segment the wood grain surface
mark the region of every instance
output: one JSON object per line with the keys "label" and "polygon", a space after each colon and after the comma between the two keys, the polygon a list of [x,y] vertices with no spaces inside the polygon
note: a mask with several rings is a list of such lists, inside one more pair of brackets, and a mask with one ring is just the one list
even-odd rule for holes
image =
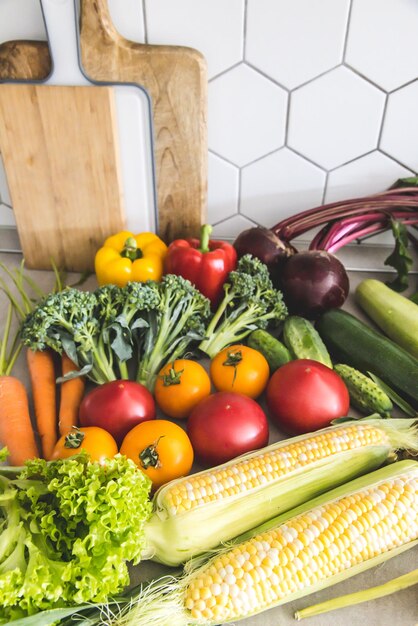
{"label": "wood grain surface", "polygon": [[[177,237],[198,234],[200,226],[206,219],[207,191],[207,76],[205,59],[197,50],[181,46],[147,45],[128,41],[115,30],[109,14],[107,0],[81,0],[81,47],[83,67],[90,79],[98,81],[136,82],[146,88],[152,100],[157,187],[159,225],[158,229],[160,236],[168,242]],[[46,42],[9,42],[0,46],[0,79],[23,79],[42,80],[48,75],[50,67],[49,51]]]}
{"label": "wood grain surface", "polygon": [[107,236],[122,229],[124,224],[123,198],[119,156],[114,92],[112,87],[76,87],[16,84],[1,84],[0,89],[0,144],[23,253],[28,267],[40,269],[51,269],[51,257],[59,267],[74,271],[93,270],[95,252]]}
{"label": "wood grain surface", "polygon": [[0,80],[43,80],[47,78],[51,71],[51,59],[47,42],[39,41],[15,40],[17,41],[11,41],[0,43]]}

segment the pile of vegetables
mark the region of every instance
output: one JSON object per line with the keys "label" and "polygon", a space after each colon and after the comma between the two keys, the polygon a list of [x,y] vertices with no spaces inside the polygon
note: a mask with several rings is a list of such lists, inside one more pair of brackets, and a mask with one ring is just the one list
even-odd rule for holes
{"label": "pile of vegetables", "polygon": [[210,355],[231,343],[242,339],[256,327],[265,327],[270,323],[277,323],[285,317],[286,309],[280,292],[274,289],[265,266],[258,260],[247,255],[241,259],[236,270],[230,273],[224,286],[225,296],[211,318],[209,300],[185,278],[174,274],[166,274],[161,281],[131,282],[121,288],[114,285],[104,285],[92,293],[72,288],[48,295],[28,315],[22,327],[22,339],[24,344],[37,353],[49,348],[61,354],[65,353],[77,366],[79,375],[84,375],[97,384],[130,377],[129,366],[134,362],[136,381],[153,389],[157,375],[162,366],[182,356],[199,341],[199,349]]}
{"label": "pile of vegetables", "polygon": [[[14,433],[22,432],[24,444],[9,434],[9,409],[0,413],[0,441],[8,446],[13,466],[27,461],[24,467],[0,467],[0,624],[42,611],[45,624],[79,611],[92,624],[101,622],[100,609],[117,594],[124,623],[151,623],[160,615],[174,623],[203,623],[244,618],[268,607],[250,602],[250,595],[229,587],[219,612],[210,616],[218,595],[213,573],[209,594],[197,600],[194,580],[221,559],[230,559],[229,548],[216,547],[232,539],[231,560],[240,571],[242,558],[234,559],[243,541],[252,554],[263,542],[274,541],[286,529],[316,507],[332,507],[358,489],[362,498],[385,481],[416,481],[416,463],[395,466],[347,486],[343,484],[388,462],[397,450],[418,451],[416,418],[418,407],[418,305],[392,290],[403,288],[411,264],[407,251],[408,237],[417,244],[408,228],[418,223],[416,189],[408,187],[375,195],[367,204],[369,212],[363,216],[365,198],[313,209],[270,228],[245,231],[233,245],[209,239],[211,227],[203,226],[201,240],[177,240],[168,247],[152,233],[121,233],[108,239],[95,257],[99,287],[93,291],[58,284],[50,294],[44,294],[20,271],[15,275],[4,268],[15,289],[0,284],[10,301],[0,353],[0,395],[15,394]],[[382,331],[375,330],[341,309],[349,290],[347,272],[333,254],[343,244],[392,227],[397,247],[389,263],[398,268],[399,280],[390,288],[379,281],[363,280],[355,293],[356,302]],[[192,558],[184,577],[119,595],[129,583],[128,565],[149,558],[174,566]],[[27,393],[9,382],[14,364],[24,345],[30,374],[36,426],[32,427]],[[306,252],[297,252],[289,242],[296,236],[326,222]],[[411,522],[412,535],[382,549],[382,560],[416,544],[418,534]],[[297,436],[268,446],[270,419],[282,432]],[[289,576],[285,566],[273,564],[265,580]],[[339,577],[324,571],[318,579],[318,587],[335,582]],[[292,593],[271,599],[271,607],[294,598]],[[13,311],[21,324],[17,335],[11,336]],[[189,477],[195,459],[207,469]],[[395,406],[412,419],[391,419]],[[316,589],[309,574],[303,587],[307,594]],[[367,418],[348,418],[351,405]],[[375,562],[362,555],[366,568]],[[347,564],[345,575],[358,571]],[[203,610],[206,596],[215,599]],[[339,490],[319,496],[340,484]]]}

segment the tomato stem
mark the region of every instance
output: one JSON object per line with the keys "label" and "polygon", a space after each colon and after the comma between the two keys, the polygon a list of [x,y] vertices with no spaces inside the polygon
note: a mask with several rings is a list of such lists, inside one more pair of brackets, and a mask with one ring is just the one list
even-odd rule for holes
{"label": "tomato stem", "polygon": [[184,371],[184,369],[177,371],[174,368],[174,366],[172,366],[167,374],[162,375],[161,377],[163,381],[163,385],[165,386],[178,385],[181,383],[181,377]]}
{"label": "tomato stem", "polygon": [[232,382],[232,386],[233,385],[236,379],[237,372],[237,368],[238,364],[242,361],[243,357],[241,349],[237,351],[233,352],[227,352],[227,357],[225,361],[224,360],[223,365],[227,366],[231,366],[234,367],[234,374]]}
{"label": "tomato stem", "polygon": [[76,449],[80,447],[85,437],[85,433],[84,433],[79,429],[75,426],[73,426],[73,431],[68,434],[65,438],[64,447],[71,449]]}
{"label": "tomato stem", "polygon": [[143,469],[147,469],[150,467],[157,468],[161,467],[161,464],[157,450],[157,446],[160,440],[164,435],[162,435],[156,441],[145,448],[139,453],[139,457]]}

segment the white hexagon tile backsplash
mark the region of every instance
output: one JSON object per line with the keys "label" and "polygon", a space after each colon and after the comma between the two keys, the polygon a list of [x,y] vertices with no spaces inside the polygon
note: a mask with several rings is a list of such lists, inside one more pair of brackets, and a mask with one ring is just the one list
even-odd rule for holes
{"label": "white hexagon tile backsplash", "polygon": [[[323,203],[375,193],[390,186],[397,178],[412,175],[418,171],[418,0],[109,0],[109,7],[116,26],[125,37],[141,42],[191,46],[200,50],[207,58],[209,85],[208,135],[209,145],[208,174],[208,221],[213,224],[216,236],[233,238],[242,230],[254,224],[271,226],[286,216]],[[23,38],[44,38],[38,0],[0,0],[0,40]],[[14,222],[4,173],[0,168],[0,224],[9,225]]]}

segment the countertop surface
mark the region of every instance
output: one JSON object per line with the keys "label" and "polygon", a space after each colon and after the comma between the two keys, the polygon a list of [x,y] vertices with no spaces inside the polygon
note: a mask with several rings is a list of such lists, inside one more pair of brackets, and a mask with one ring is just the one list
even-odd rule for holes
{"label": "countertop surface", "polygon": [[[241,621],[244,626],[290,626],[295,624],[294,614],[296,610],[333,597],[374,586],[406,573],[418,567],[418,546],[390,560],[378,567],[367,571],[344,582],[299,600]],[[308,626],[348,626],[365,623],[369,626],[418,626],[418,585],[387,597],[305,620]],[[349,273],[350,277],[351,293],[344,306],[346,310],[351,310],[361,317],[360,312],[353,301],[352,294],[358,282],[367,276],[373,275],[369,270],[380,268],[375,276],[382,280],[386,280],[386,274],[382,273],[378,256],[382,256],[382,252],[367,251],[362,245],[361,256],[363,261],[359,264],[360,252],[357,247],[351,252],[346,252],[343,260],[347,268],[357,268]],[[170,572],[169,568],[145,561],[132,570],[132,583],[147,580]],[[47,290],[53,285],[53,272],[37,271],[29,271],[40,286]],[[25,360],[21,354],[13,373],[24,382],[30,392]],[[17,267],[22,260],[20,254],[0,253],[0,260],[10,268]],[[6,301],[4,294],[0,292],[0,327],[3,327],[6,310]],[[283,438],[282,434],[271,424],[270,435],[270,443]],[[91,277],[84,283],[83,288],[96,288],[95,277]],[[69,283],[74,278],[70,274]]]}

